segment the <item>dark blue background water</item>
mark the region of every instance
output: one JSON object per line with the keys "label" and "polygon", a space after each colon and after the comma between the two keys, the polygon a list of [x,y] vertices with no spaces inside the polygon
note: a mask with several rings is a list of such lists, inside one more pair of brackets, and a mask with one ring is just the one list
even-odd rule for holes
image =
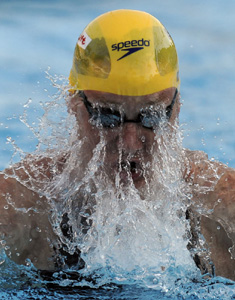
{"label": "dark blue background water", "polygon": [[[55,92],[44,72],[50,66],[50,73],[68,77],[72,61],[73,53],[76,41],[85,26],[95,17],[109,10],[124,8],[144,10],[159,18],[171,34],[178,50],[180,66],[182,105],[180,121],[185,134],[184,145],[192,149],[201,149],[208,153],[210,157],[214,157],[235,168],[235,116],[234,86],[235,78],[235,37],[234,33],[235,23],[235,1],[229,0],[197,0],[149,0],[141,1],[137,0],[121,1],[104,0],[68,1],[57,0],[42,1],[0,0],[0,170],[7,166],[14,151],[13,146],[6,141],[9,135],[23,151],[33,151],[37,142],[30,130],[18,119],[25,109],[23,105],[31,98],[32,102],[28,110],[28,118],[32,125],[43,112],[39,102],[45,102],[50,100],[49,96]],[[156,291],[125,287],[112,293],[101,291],[83,292],[79,293],[79,299],[167,299],[164,295]],[[26,288],[19,291],[2,291],[1,298],[16,299],[74,299],[78,296],[70,295],[64,291],[33,290]],[[221,296],[216,296],[212,299],[225,299],[223,295],[224,287],[221,287]],[[220,287],[214,287],[219,291]]]}

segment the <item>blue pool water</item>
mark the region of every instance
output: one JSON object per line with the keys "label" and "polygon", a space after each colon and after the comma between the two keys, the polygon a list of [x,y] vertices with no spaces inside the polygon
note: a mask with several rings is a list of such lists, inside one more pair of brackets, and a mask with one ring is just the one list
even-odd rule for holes
{"label": "blue pool water", "polygon": [[[184,135],[184,147],[206,151],[209,155],[235,168],[235,120],[234,116],[235,106],[233,86],[235,79],[235,60],[234,56],[235,40],[234,30],[235,26],[235,2],[219,0],[196,1],[190,0],[145,0],[115,1],[105,0],[69,1],[57,0],[42,1],[36,0],[0,0],[0,158],[0,171],[9,164],[10,160],[17,161],[20,157],[12,143],[25,152],[32,152],[37,144],[37,140],[31,130],[22,122],[25,109],[27,109],[27,121],[37,131],[38,118],[43,114],[42,105],[50,100],[55,91],[45,73],[50,66],[49,74],[68,77],[71,65],[75,43],[83,28],[95,17],[109,10],[124,8],[144,10],[152,14],[162,21],[174,39],[178,51],[180,66],[182,104],[180,121]],[[1,271],[0,288],[0,299],[149,299],[235,299],[235,287],[233,283],[222,278],[217,278],[211,281],[185,282],[180,281],[172,298],[167,291],[150,288],[130,282],[120,285],[111,286],[107,284],[103,288],[95,289],[80,287],[61,287],[39,282],[31,273],[25,276],[31,280],[25,280],[23,275],[28,270],[15,270],[13,265],[7,270]],[[12,284],[6,284],[11,277]]]}

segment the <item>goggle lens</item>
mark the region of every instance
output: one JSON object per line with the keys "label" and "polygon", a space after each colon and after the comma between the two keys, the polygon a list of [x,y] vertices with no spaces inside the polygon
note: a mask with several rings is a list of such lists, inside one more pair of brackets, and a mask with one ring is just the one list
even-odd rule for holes
{"label": "goggle lens", "polygon": [[87,99],[86,95],[81,90],[80,95],[83,99],[85,105],[90,116],[91,120],[94,125],[100,125],[106,128],[112,128],[120,126],[123,122],[130,122],[141,123],[143,127],[150,129],[154,129],[158,127],[160,123],[163,119],[169,120],[171,117],[174,105],[178,94],[178,90],[176,89],[174,96],[170,105],[166,109],[165,113],[161,111],[157,111],[150,109],[141,110],[140,114],[136,120],[127,120],[122,116],[120,112],[114,111],[110,108],[94,107],[92,105]]}

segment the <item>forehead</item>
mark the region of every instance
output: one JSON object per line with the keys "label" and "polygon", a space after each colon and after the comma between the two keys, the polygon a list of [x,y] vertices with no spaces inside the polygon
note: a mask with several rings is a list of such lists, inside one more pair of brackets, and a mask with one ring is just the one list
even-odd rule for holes
{"label": "forehead", "polygon": [[89,101],[93,103],[97,103],[103,106],[109,105],[113,105],[114,107],[118,106],[117,107],[121,106],[125,109],[135,109],[135,110],[143,108],[150,105],[169,105],[171,102],[174,95],[175,89],[176,88],[168,88],[168,89],[152,94],[141,96],[125,96],[97,91],[86,90],[84,91]]}

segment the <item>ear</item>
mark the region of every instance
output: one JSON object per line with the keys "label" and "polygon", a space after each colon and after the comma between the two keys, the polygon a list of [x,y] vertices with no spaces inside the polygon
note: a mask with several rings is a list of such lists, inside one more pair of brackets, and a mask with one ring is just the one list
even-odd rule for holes
{"label": "ear", "polygon": [[171,120],[173,123],[176,119],[177,121],[179,116],[181,105],[180,101],[181,97],[179,93],[178,93],[175,104],[173,110],[173,112],[171,118]]}
{"label": "ear", "polygon": [[78,105],[82,100],[82,99],[79,95],[78,93],[70,93],[70,94],[67,101],[67,107],[68,113],[73,114],[75,114],[76,116],[77,112]]}
{"label": "ear", "polygon": [[79,126],[79,131],[83,133],[84,134],[88,134],[88,132],[92,132],[92,127],[89,121],[90,119],[90,117],[83,100],[83,99],[78,92],[74,94],[70,94],[67,101],[68,113],[73,114],[75,117]]}
{"label": "ear", "polygon": [[181,97],[180,93],[179,92],[177,96],[176,107],[176,113],[178,117],[179,114],[181,109],[181,105],[182,105],[180,101]]}
{"label": "ear", "polygon": [[[80,93],[78,93],[70,95],[67,101],[68,111],[69,113],[74,115],[76,119],[77,123],[77,131],[79,139],[81,140],[84,138],[86,139],[86,143],[84,143],[85,151],[90,155],[89,153],[93,151],[93,150],[99,142],[100,138],[99,129],[95,127],[97,126],[92,126],[90,122],[90,116],[84,103],[83,98],[78,94]],[[92,155],[92,153],[90,157],[91,159]]]}

